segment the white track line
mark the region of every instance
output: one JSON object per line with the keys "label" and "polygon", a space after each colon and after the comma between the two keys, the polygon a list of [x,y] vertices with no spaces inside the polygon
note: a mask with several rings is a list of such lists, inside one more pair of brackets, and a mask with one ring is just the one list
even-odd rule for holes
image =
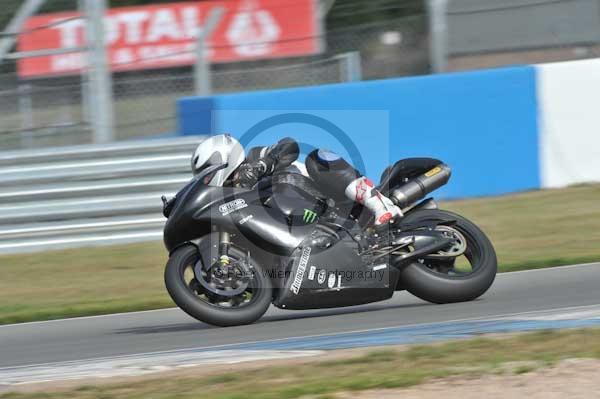
{"label": "white track line", "polygon": [[[178,310],[178,307],[169,307],[171,308],[166,308],[142,311],[127,312],[123,312],[100,315],[86,316],[49,320],[20,323],[0,325],[0,329],[3,328],[33,325],[49,323],[68,322],[90,319],[113,317],[114,316],[136,315],[148,313],[170,311]],[[501,273],[496,276],[499,278],[515,274],[530,273],[552,272],[553,271],[565,270],[582,267],[600,266],[600,262],[596,262],[592,263],[587,263],[583,264],[559,266],[536,269]]]}
{"label": "white track line", "polygon": [[546,272],[555,271],[583,267],[598,266],[600,269],[600,262],[591,262],[587,263],[572,265],[556,266],[537,268],[539,269],[532,269],[517,271],[498,273],[497,276],[500,277],[500,276],[516,274],[531,273],[543,271],[548,271]]}
{"label": "white track line", "polygon": [[209,346],[174,349],[168,350],[102,357],[81,359],[61,362],[51,362],[18,366],[0,367],[0,371],[7,369],[25,368],[51,365],[59,363],[64,364],[87,362],[94,362],[108,360],[125,359],[133,357],[146,356],[154,356],[164,354],[171,354],[183,352],[208,351],[209,350],[235,346],[280,342],[303,339],[318,338],[332,336],[341,336],[354,334],[389,330],[393,329],[402,328],[423,327],[435,325],[442,325],[478,321],[482,320],[491,321],[508,318],[520,317],[542,313],[579,311],[591,308],[600,308],[600,304],[594,304],[592,305],[586,305],[521,312],[466,318],[456,319],[444,321],[391,326],[375,328],[317,334],[262,340],[249,341]]}
{"label": "white track line", "polygon": [[0,369],[0,387],[45,382],[72,380],[86,378],[104,378],[137,376],[189,367],[211,364],[234,364],[253,361],[284,359],[322,355],[324,351],[316,350],[301,350],[297,351],[287,350],[226,350],[222,351],[184,352],[159,355],[141,355],[124,358],[90,362],[85,361],[67,362],[59,362],[45,366],[12,367]]}

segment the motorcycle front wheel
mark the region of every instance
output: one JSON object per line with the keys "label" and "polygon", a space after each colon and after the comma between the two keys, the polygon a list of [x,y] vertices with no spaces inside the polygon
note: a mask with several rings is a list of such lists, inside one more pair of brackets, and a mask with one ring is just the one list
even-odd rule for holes
{"label": "motorcycle front wheel", "polygon": [[418,260],[402,268],[400,272],[400,281],[403,287],[412,294],[426,301],[440,304],[447,303],[471,301],[484,294],[491,287],[497,272],[497,259],[493,245],[480,228],[470,221],[459,215],[445,210],[418,210],[408,214],[403,218],[403,223],[440,222],[454,221],[455,223],[440,227],[449,232],[453,231],[460,237],[459,248],[452,249],[464,254],[456,258],[440,256],[434,256]]}
{"label": "motorcycle front wheel", "polygon": [[167,262],[164,277],[167,290],[176,305],[193,318],[208,324],[222,327],[249,324],[258,320],[267,310],[272,300],[272,286],[270,280],[249,257],[238,250],[231,248],[229,254],[232,262],[250,262],[253,271],[251,276],[245,276],[247,282],[238,290],[235,286],[210,289],[215,285],[210,276],[205,270],[199,271],[198,266],[202,259],[196,246],[190,245],[175,250]]}

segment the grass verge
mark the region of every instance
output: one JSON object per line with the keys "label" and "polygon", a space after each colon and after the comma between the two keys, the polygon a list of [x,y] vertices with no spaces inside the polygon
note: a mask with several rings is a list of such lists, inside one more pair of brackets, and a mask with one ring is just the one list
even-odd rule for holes
{"label": "grass verge", "polygon": [[102,398],[107,399],[127,397],[131,399],[151,397],[157,399],[184,398],[225,399],[289,399],[302,397],[325,398],[336,392],[409,387],[432,379],[453,376],[476,376],[494,373],[522,374],[543,367],[551,366],[559,361],[570,358],[600,358],[600,328],[557,332],[547,331],[526,334],[505,338],[481,338],[440,344],[412,346],[405,350],[389,349],[376,350],[360,356],[339,360],[316,360],[290,367],[275,365],[260,368],[256,367],[224,374],[196,375],[192,372],[182,376],[178,374],[150,377],[136,382],[82,386],[54,392],[47,389],[42,393],[11,393],[0,395],[1,399],[73,398],[82,399]]}
{"label": "grass verge", "polygon": [[501,272],[523,270],[590,262],[600,261],[600,194],[600,185],[582,185],[564,189],[535,191],[506,196],[447,202],[441,204],[442,208],[454,211],[465,216],[480,226],[489,236],[496,249]]}
{"label": "grass verge", "polygon": [[[0,257],[0,324],[128,311],[154,309],[173,305],[163,287],[162,272],[167,256],[161,243],[140,244],[15,255]],[[556,190],[537,191],[508,196],[447,202],[440,205],[444,208],[457,212],[479,224],[490,237],[497,250],[501,271],[512,271],[587,262],[600,261],[600,184]]]}
{"label": "grass verge", "polygon": [[89,315],[94,315],[130,311],[154,309],[173,306],[165,291],[162,274],[167,255],[163,247],[157,243],[139,244],[5,256],[0,258],[0,324],[12,323]]}

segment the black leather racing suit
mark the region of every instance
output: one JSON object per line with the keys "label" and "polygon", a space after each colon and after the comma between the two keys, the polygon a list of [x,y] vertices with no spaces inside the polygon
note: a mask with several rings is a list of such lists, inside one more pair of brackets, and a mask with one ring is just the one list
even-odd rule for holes
{"label": "black leather racing suit", "polygon": [[[244,187],[252,187],[261,177],[282,171],[290,166],[299,156],[299,144],[293,139],[288,137],[271,146],[257,147],[251,148],[245,161],[238,169],[237,181]],[[306,158],[305,165],[310,178],[314,181],[322,192],[334,199],[340,199],[344,197],[344,191],[349,184],[360,176],[360,173],[341,157],[335,153],[321,149],[312,151]]]}

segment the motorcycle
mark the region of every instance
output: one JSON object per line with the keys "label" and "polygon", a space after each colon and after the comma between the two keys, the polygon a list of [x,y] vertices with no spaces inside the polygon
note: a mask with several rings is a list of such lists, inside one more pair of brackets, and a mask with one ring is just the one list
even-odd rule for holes
{"label": "motorcycle", "polygon": [[440,209],[434,199],[424,197],[450,181],[451,169],[439,160],[433,168],[425,169],[409,159],[399,161],[383,173],[378,189],[394,201],[404,212],[405,216],[384,232],[373,229],[371,214],[353,201],[335,201],[324,196],[311,179],[296,171],[279,173],[261,180],[251,190],[228,184],[216,187],[209,184],[213,175],[227,164],[209,166],[198,174],[171,200],[163,199],[165,217],[164,242],[170,255],[165,270],[165,284],[170,297],[186,313],[203,322],[218,326],[232,326],[252,323],[261,318],[271,304],[283,309],[310,309],[352,306],[389,299],[396,291],[405,290],[426,301],[439,304],[474,300],[486,292],[493,283],[497,270],[496,254],[491,242],[476,225],[460,215]]}

